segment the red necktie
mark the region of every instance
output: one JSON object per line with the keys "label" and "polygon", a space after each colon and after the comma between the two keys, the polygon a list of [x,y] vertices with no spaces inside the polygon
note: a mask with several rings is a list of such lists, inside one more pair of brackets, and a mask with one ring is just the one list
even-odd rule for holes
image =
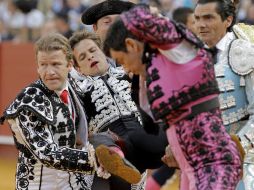
{"label": "red necktie", "polygon": [[60,96],[61,99],[63,103],[67,104],[68,106],[68,91],[67,90],[63,90],[63,91]]}

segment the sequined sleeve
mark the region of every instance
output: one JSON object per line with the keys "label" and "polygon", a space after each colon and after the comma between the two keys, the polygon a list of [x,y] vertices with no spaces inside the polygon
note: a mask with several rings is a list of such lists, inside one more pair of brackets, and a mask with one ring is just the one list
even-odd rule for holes
{"label": "sequined sleeve", "polygon": [[253,89],[254,83],[254,74],[253,72],[248,75],[245,76],[245,88],[248,101],[248,110],[249,118],[247,123],[243,126],[238,135],[241,139],[241,142],[246,153],[245,160],[245,162],[250,163],[254,163],[254,119],[254,87]]}
{"label": "sequined sleeve", "polygon": [[[19,116],[15,118],[14,123],[18,126],[11,126],[18,144],[23,143],[22,147],[24,148],[39,160],[43,164],[50,168],[61,170],[84,173],[92,173],[93,171],[92,163],[89,161],[91,157],[90,151],[83,151],[65,146],[59,146],[60,142],[61,136],[57,137],[55,136],[56,127],[46,124],[37,119],[35,115],[29,111],[25,110],[20,112]],[[73,133],[69,133],[66,137],[68,141],[73,140],[75,137]],[[21,152],[26,150],[20,150]]]}

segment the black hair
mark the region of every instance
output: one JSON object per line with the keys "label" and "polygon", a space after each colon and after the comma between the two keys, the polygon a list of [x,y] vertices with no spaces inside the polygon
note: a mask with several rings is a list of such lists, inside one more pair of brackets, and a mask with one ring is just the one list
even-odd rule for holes
{"label": "black hair", "polygon": [[128,31],[123,22],[120,18],[117,18],[115,22],[112,24],[108,30],[104,44],[103,50],[106,55],[106,56],[110,57],[110,49],[112,49],[116,51],[120,51],[127,52],[125,41],[126,38],[130,38],[138,40],[130,31]]}
{"label": "black hair", "polygon": [[180,7],[176,9],[173,12],[172,16],[173,20],[175,20],[177,22],[182,23],[186,25],[187,23],[188,16],[193,13],[193,9],[186,7]]}
{"label": "black hair", "polygon": [[233,18],[233,20],[231,24],[227,29],[227,31],[232,31],[232,28],[236,21],[236,8],[232,0],[198,0],[197,5],[201,4],[201,5],[209,3],[215,3],[217,4],[217,8],[216,9],[217,13],[221,16],[222,21],[226,20],[229,16],[232,16]]}

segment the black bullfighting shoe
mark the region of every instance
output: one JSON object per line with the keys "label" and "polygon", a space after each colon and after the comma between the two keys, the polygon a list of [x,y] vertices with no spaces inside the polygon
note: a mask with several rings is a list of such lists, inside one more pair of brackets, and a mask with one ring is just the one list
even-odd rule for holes
{"label": "black bullfighting shoe", "polygon": [[131,184],[135,184],[139,182],[141,179],[141,175],[139,171],[128,161],[124,158],[123,158],[117,153],[106,146],[104,145],[99,145],[96,149],[96,155],[102,167],[110,173],[121,178]]}

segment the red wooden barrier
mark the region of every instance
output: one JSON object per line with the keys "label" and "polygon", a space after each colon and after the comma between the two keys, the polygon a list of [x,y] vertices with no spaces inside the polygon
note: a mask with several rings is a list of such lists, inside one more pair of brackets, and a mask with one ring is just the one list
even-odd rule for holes
{"label": "red wooden barrier", "polygon": [[[5,42],[0,44],[0,116],[5,109],[22,89],[36,79],[38,75],[37,74],[35,58],[34,47],[32,43],[28,43],[22,44],[10,42]],[[2,126],[0,126],[0,136],[10,136],[11,138],[11,133],[7,122]]]}

